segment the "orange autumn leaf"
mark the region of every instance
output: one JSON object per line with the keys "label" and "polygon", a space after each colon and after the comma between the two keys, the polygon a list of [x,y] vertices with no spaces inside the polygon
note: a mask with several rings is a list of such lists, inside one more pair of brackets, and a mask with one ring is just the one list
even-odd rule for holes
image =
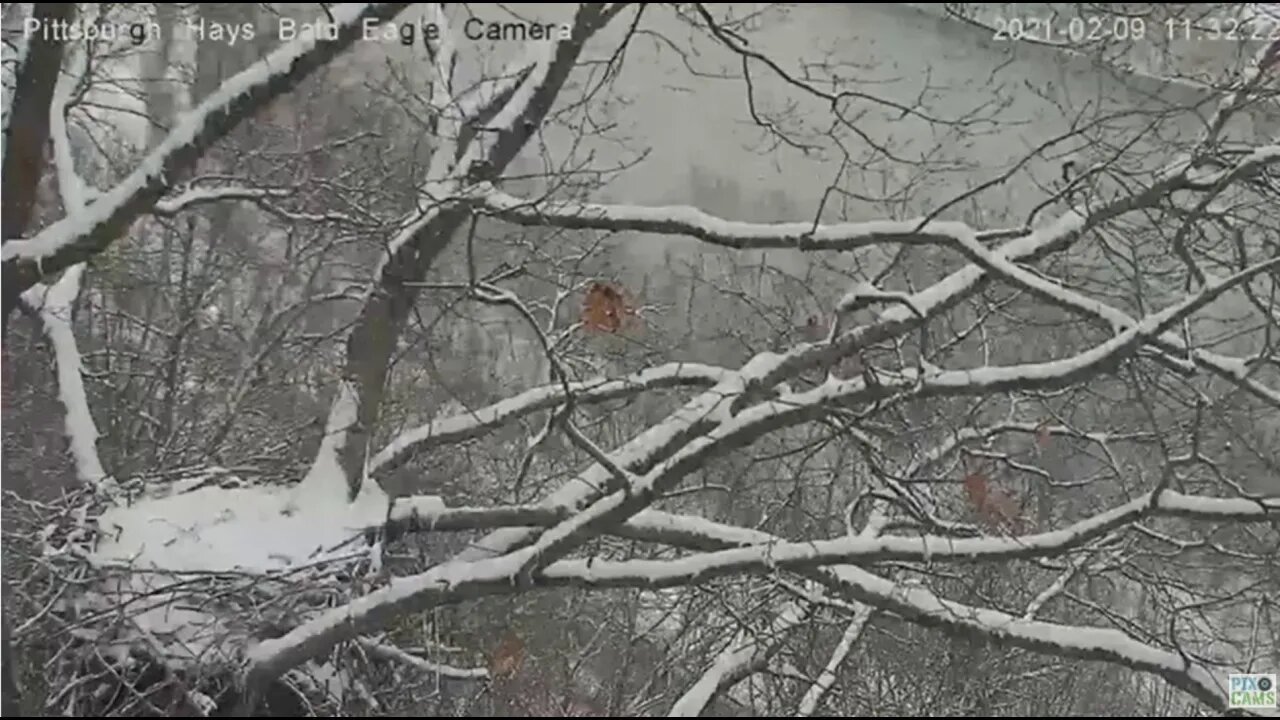
{"label": "orange autumn leaf", "polygon": [[492,677],[509,677],[517,673],[524,659],[524,642],[513,632],[508,632],[491,657],[490,670]]}
{"label": "orange autumn leaf", "polygon": [[621,290],[609,283],[596,281],[592,283],[583,300],[581,319],[586,329],[608,332],[618,332],[627,318],[635,315],[635,310],[630,306]]}

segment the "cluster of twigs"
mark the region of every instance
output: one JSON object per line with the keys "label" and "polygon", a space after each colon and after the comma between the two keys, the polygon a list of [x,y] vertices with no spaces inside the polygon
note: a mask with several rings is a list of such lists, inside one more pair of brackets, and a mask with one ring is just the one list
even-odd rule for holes
{"label": "cluster of twigs", "polygon": [[[83,489],[46,503],[5,494],[5,614],[12,627],[12,646],[5,659],[15,670],[26,707],[42,714],[96,717],[218,716],[233,712],[239,701],[239,680],[243,651],[253,640],[277,636],[326,605],[344,603],[360,592],[362,568],[348,559],[310,565],[279,574],[163,572],[101,562],[93,553],[103,530],[93,522],[104,506],[102,495]],[[343,683],[342,652],[322,666],[314,663],[284,677],[265,693],[255,715],[328,716],[338,711],[348,687]]]}

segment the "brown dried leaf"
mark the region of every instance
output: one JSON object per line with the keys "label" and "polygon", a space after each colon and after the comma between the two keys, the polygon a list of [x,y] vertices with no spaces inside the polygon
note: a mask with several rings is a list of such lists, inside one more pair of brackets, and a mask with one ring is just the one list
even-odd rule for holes
{"label": "brown dried leaf", "polygon": [[963,484],[968,500],[975,510],[980,512],[986,501],[988,480],[984,474],[979,470],[975,470],[968,473],[963,479]]}
{"label": "brown dried leaf", "polygon": [[503,678],[512,676],[518,672],[523,662],[525,646],[522,640],[513,632],[508,632],[493,653],[490,662],[490,674],[496,678]]}
{"label": "brown dried leaf", "polygon": [[627,301],[623,292],[612,284],[598,281],[592,283],[583,300],[581,319],[585,327],[590,330],[609,332],[617,332],[621,329],[626,318],[635,316],[635,312]]}

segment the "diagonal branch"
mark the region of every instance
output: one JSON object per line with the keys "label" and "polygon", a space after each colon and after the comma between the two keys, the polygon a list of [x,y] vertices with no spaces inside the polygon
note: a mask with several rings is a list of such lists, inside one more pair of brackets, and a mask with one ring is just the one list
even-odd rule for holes
{"label": "diagonal branch", "polygon": [[[346,4],[334,10],[337,32],[335,41],[319,40],[313,32],[304,34],[230,79],[180,120],[166,138],[124,180],[98,198],[83,213],[71,214],[47,227],[30,239],[17,240],[21,227],[11,233],[6,224],[3,248],[4,315],[7,319],[21,293],[44,278],[105,251],[138,217],[152,208],[178,174],[246,118],[278,96],[294,88],[315,70],[326,64],[361,37],[363,22],[389,20],[407,7],[407,3],[362,4]],[[47,103],[40,114],[39,123],[47,129]]]}
{"label": "diagonal branch", "polygon": [[867,605],[861,605],[850,621],[837,646],[834,650],[819,676],[805,693],[795,713],[797,717],[810,717],[815,713],[823,698],[837,679],[836,672],[846,659],[861,636],[868,621],[874,613],[874,607]]}
{"label": "diagonal branch", "polygon": [[811,604],[797,600],[786,603],[776,617],[768,632],[763,634],[750,632],[744,629],[717,656],[711,665],[671,708],[668,717],[698,717],[716,695],[732,687],[749,676],[764,669],[789,632],[807,620],[812,610]]}

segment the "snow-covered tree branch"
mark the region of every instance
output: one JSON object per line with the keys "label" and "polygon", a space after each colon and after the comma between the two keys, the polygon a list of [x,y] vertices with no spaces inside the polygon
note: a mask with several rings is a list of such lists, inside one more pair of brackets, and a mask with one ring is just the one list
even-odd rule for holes
{"label": "snow-covered tree branch", "polygon": [[[314,32],[301,36],[228,81],[215,94],[190,111],[159,146],[141,161],[134,171],[80,213],[71,213],[27,239],[20,238],[26,222],[5,229],[3,250],[6,318],[14,307],[10,299],[49,275],[91,258],[117,239],[140,215],[148,211],[189,163],[254,111],[289,90],[314,71],[326,64],[360,37],[366,20],[381,21],[396,17],[408,4],[346,4],[336,10],[334,40],[324,39]],[[5,173],[6,182],[26,182],[41,175],[39,166]],[[60,44],[55,40],[48,60],[55,70],[61,63]],[[37,149],[44,144],[39,136],[22,143]],[[14,122],[26,124],[17,111],[23,105],[16,105]],[[44,26],[54,19],[33,18]]]}

